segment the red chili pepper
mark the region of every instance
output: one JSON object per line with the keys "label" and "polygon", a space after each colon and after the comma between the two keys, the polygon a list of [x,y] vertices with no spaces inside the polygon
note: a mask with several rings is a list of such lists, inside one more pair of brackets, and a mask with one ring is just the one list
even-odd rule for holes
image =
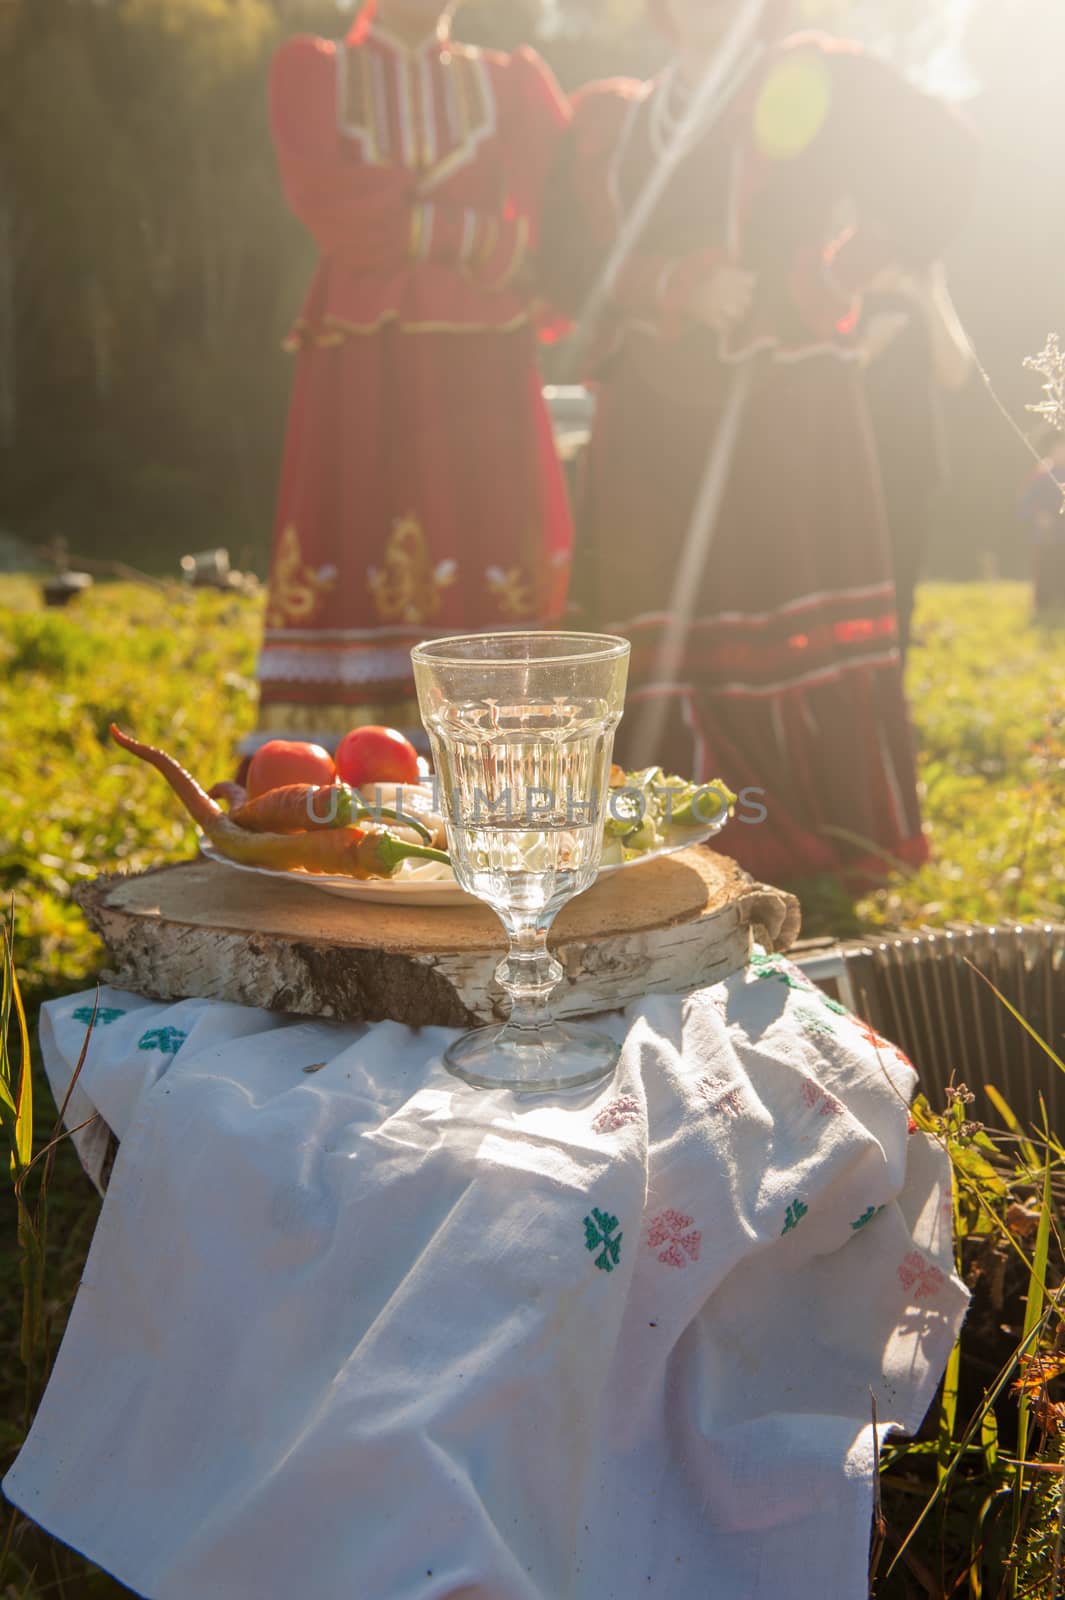
{"label": "red chili pepper", "polygon": [[120,746],[156,768],[162,774],[183,803],[195,822],[207,833],[220,820],[227,820],[217,803],[212,800],[184,768],[172,757],[160,750],[142,743],[120,729],[113,722],[110,726],[111,736]]}

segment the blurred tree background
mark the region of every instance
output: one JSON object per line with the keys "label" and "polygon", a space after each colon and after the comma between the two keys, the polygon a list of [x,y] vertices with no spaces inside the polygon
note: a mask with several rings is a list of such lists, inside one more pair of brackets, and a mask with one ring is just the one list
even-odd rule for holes
{"label": "blurred tree background", "polygon": [[[280,202],[267,126],[264,88],[270,53],[293,30],[342,34],[350,14],[331,0],[0,0],[0,529],[35,541],[63,535],[78,553],[126,560],[147,570],[172,570],[181,552],[226,543],[240,560],[264,570],[290,369],[280,341],[300,303],[312,265],[312,247]],[[906,68],[966,97],[988,147],[978,211],[950,262],[959,308],[1003,397],[1019,419],[1036,386],[1020,362],[1062,324],[1065,211],[1059,199],[1065,8],[1053,0],[822,0],[796,0],[797,21],[860,34]],[[934,568],[945,575],[970,576],[992,552],[1005,572],[1024,569],[1012,508],[1026,460],[978,384],[951,406],[955,482],[941,509]],[[504,46],[534,38],[567,86],[619,72],[647,75],[661,61],[661,45],[644,21],[642,0],[471,0],[460,15],[463,38]]]}

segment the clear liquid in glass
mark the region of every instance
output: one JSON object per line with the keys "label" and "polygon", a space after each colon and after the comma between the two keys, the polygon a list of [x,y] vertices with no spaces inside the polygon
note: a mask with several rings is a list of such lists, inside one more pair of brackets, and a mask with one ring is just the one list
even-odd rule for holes
{"label": "clear liquid in glass", "polygon": [[456,876],[462,885],[507,919],[549,916],[595,881],[601,853],[614,718],[600,700],[568,701],[551,704],[508,706],[493,702],[447,705],[431,719],[430,730],[438,778],[447,803],[449,842]]}

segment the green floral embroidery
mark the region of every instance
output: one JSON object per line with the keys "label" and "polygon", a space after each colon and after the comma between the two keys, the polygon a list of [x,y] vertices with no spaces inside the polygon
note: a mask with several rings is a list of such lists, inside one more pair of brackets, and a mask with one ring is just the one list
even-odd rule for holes
{"label": "green floral embroidery", "polygon": [[750,960],[750,966],[751,970],[757,978],[772,979],[787,983],[789,982],[789,975],[783,970],[775,957],[763,955],[753,955]]}
{"label": "green floral embroidery", "polygon": [[782,1237],[797,1227],[802,1219],[808,1214],[808,1208],[800,1199],[796,1199],[787,1209],[785,1225],[782,1231]]}
{"label": "green floral embroidery", "polygon": [[797,1007],[795,1013],[796,1018],[806,1032],[818,1037],[836,1038],[836,1028],[817,1012],[806,1007]]}
{"label": "green floral embroidery", "polygon": [[[781,964],[779,957],[756,955],[750,959],[750,968],[756,977],[776,980],[783,983],[791,989],[816,996],[823,1006],[832,1012],[849,1020],[856,1020],[844,1005],[829,996],[818,986],[799,972]],[[812,1012],[804,1009],[796,1014],[815,1032],[820,1031],[815,1026]]]}
{"label": "green floral embroidery", "polygon": [[[126,1014],[125,1010],[117,1008],[101,1007],[96,1011],[95,1025],[107,1025]],[[72,1019],[87,1025],[93,1023],[93,1008],[89,1006],[84,1006],[75,1010],[72,1014]]]}
{"label": "green floral embroidery", "polygon": [[585,1217],[586,1248],[590,1251],[600,1250],[600,1254],[596,1257],[595,1266],[609,1274],[619,1263],[620,1244],[624,1234],[620,1233],[613,1237],[618,1227],[618,1219],[595,1208],[590,1217]]}
{"label": "green floral embroidery", "polygon": [[826,994],[821,992],[821,999],[824,1005],[830,1010],[836,1014],[847,1018],[851,1018],[851,1014],[846,1007]]}
{"label": "green floral embroidery", "polygon": [[756,955],[751,958],[750,966],[756,977],[776,980],[783,983],[791,989],[803,992],[812,992],[816,986],[799,972],[791,970],[788,966],[782,965],[778,957]]}
{"label": "green floral embroidery", "polygon": [[857,1231],[865,1227],[873,1218],[877,1213],[877,1208],[873,1206],[869,1206],[862,1216],[850,1224],[852,1230]]}
{"label": "green floral embroidery", "polygon": [[169,1026],[147,1031],[138,1042],[138,1049],[143,1051],[158,1050],[166,1054],[175,1054],[187,1040],[187,1034],[176,1028]]}
{"label": "green floral embroidery", "polygon": [[756,954],[751,956],[749,965],[751,970],[759,977],[777,977],[781,975],[779,967],[774,958],[764,955]]}

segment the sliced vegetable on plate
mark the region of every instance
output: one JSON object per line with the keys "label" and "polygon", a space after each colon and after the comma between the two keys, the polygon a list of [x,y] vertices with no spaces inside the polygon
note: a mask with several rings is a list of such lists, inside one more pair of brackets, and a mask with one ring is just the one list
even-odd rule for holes
{"label": "sliced vegetable on plate", "polygon": [[687,833],[701,832],[705,836],[719,830],[729,816],[737,798],[720,779],[705,785],[666,774],[660,766],[629,773],[616,766],[611,769],[611,790],[604,836],[603,865],[618,865],[668,848]]}

